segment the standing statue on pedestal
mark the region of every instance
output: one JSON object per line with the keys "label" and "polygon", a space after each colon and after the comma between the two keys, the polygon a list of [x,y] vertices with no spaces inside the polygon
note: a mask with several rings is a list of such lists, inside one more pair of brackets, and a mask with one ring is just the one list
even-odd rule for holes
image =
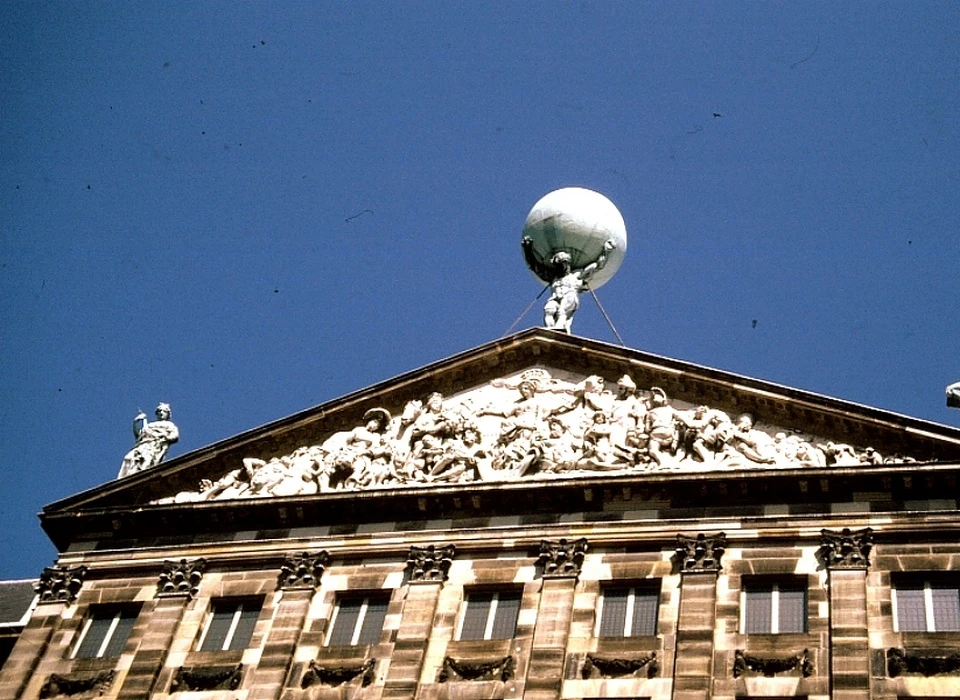
{"label": "standing statue on pedestal", "polygon": [[527,216],[521,237],[521,245],[526,265],[536,278],[550,287],[552,293],[544,308],[544,327],[570,333],[572,318],[579,306],[579,296],[582,292],[599,288],[613,276],[622,262],[626,251],[627,237],[624,221],[616,206],[601,194],[586,189],[573,187],[554,191],[540,199]]}
{"label": "standing statue on pedestal", "polygon": [[138,413],[133,422],[133,433],[137,443],[125,456],[117,478],[122,478],[129,475],[155,466],[162,461],[170,446],[179,440],[179,431],[175,424],[170,420],[171,412],[169,404],[160,403],[155,410],[157,421],[147,422],[147,416],[142,412]]}

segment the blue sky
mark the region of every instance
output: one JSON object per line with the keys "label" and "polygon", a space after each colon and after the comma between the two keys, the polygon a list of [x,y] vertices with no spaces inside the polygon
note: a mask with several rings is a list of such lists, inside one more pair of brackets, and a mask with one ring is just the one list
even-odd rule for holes
{"label": "blue sky", "polygon": [[[129,424],[136,412],[169,401],[182,435],[172,457],[499,337],[540,290],[521,260],[520,230],[531,205],[552,189],[574,185],[602,191],[621,208],[630,243],[621,271],[598,294],[629,346],[955,426],[960,412],[945,408],[944,386],[960,379],[960,232],[960,6],[956,3],[627,3],[73,3],[0,3],[0,350],[0,475],[2,479],[0,578],[34,577],[56,556],[34,517],[42,505],[112,479],[132,441]],[[593,301],[585,299],[573,327],[579,335],[615,342]],[[518,327],[539,324],[539,305]]]}

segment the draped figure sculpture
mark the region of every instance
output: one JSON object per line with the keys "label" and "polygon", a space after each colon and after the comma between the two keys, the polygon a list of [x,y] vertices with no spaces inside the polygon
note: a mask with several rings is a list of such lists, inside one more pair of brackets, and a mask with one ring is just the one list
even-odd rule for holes
{"label": "draped figure sculpture", "polygon": [[134,473],[156,466],[163,460],[170,446],[179,440],[179,432],[177,427],[171,420],[171,410],[169,404],[160,403],[155,410],[157,421],[147,422],[147,416],[142,412],[138,413],[133,422],[133,433],[137,443],[125,456],[117,478],[122,478]]}

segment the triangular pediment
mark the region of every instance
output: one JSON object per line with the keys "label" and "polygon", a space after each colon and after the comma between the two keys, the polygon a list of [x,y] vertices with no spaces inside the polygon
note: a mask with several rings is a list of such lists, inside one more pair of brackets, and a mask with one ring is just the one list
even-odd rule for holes
{"label": "triangular pediment", "polygon": [[50,505],[44,512],[45,527],[60,514],[89,510],[216,505],[260,499],[320,499],[352,493],[474,488],[478,486],[604,479],[684,478],[701,474],[796,470],[870,469],[881,465],[960,460],[959,430],[678,361],[542,329],[533,329],[480,347]]}

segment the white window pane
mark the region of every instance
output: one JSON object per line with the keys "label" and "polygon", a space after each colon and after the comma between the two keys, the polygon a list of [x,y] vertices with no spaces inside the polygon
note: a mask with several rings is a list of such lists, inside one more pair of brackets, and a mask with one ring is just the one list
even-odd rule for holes
{"label": "white window pane", "polygon": [[927,631],[923,583],[919,582],[897,584],[896,589],[897,616],[899,631]]}
{"label": "white window pane", "polygon": [[95,615],[91,621],[83,640],[75,655],[78,658],[94,658],[98,657],[100,649],[112,624],[115,613],[107,615],[101,614],[99,616]]}
{"label": "white window pane", "polygon": [[367,608],[363,620],[357,644],[374,644],[379,643],[387,611],[388,601],[386,598],[372,598],[367,600]]}
{"label": "white window pane", "polygon": [[498,595],[497,605],[494,622],[491,633],[490,639],[509,639],[514,636],[516,629],[516,624],[520,607],[520,592],[505,592]]}
{"label": "white window pane", "polygon": [[625,623],[629,589],[605,589],[603,593],[602,608],[599,636],[604,637],[623,637],[625,632]]}
{"label": "white window pane", "polygon": [[779,608],[778,633],[801,633],[806,631],[806,589],[798,585],[780,584],[779,589]]}
{"label": "white window pane", "polygon": [[360,614],[364,599],[345,599],[338,602],[337,606],[336,617],[333,623],[333,627],[328,638],[328,645],[335,646],[343,646],[352,644],[353,637]]}
{"label": "white window pane", "polygon": [[255,603],[248,602],[242,604],[242,609],[235,629],[229,643],[229,650],[236,650],[245,649],[248,645],[252,637],[255,625],[260,613],[260,605]]}
{"label": "white window pane", "polygon": [[656,634],[657,620],[659,604],[659,591],[640,588],[635,590],[633,614],[632,636],[652,636]]}
{"label": "white window pane", "polygon": [[200,650],[203,651],[222,651],[231,628],[236,611],[236,605],[231,605],[215,604],[209,625]]}
{"label": "white window pane", "polygon": [[931,584],[931,593],[935,628],[937,632],[960,631],[960,587],[956,584],[952,584],[936,582]]}
{"label": "white window pane", "polygon": [[119,618],[108,643],[102,655],[107,658],[117,657],[121,655],[128,639],[131,631],[136,620],[138,611],[134,610],[124,610],[119,613]]}
{"label": "white window pane", "polygon": [[460,640],[483,640],[485,633],[489,614],[493,597],[493,593],[475,593],[468,596],[461,629]]}

